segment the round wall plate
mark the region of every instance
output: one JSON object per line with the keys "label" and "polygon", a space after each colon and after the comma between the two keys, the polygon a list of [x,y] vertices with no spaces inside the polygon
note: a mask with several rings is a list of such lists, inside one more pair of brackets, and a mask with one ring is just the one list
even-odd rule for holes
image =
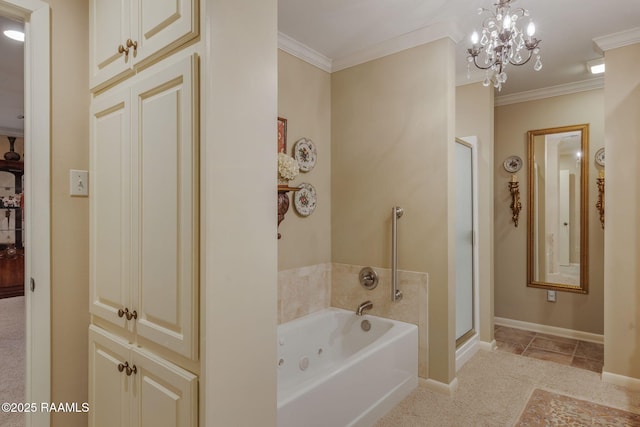
{"label": "round wall plate", "polygon": [[307,216],[311,214],[315,209],[317,204],[317,200],[316,191],[312,184],[306,183],[302,183],[298,186],[298,190],[294,194],[293,198],[294,202],[294,206],[297,212],[302,216]]}
{"label": "round wall plate", "polygon": [[594,158],[595,162],[600,166],[604,167],[605,165],[605,148],[601,148],[595,152]]}
{"label": "round wall plate", "polygon": [[379,279],[377,273],[373,268],[369,267],[363,267],[359,273],[359,281],[362,286],[367,290],[371,290],[375,289],[378,284]]}
{"label": "round wall plate", "polygon": [[506,171],[510,173],[514,173],[520,170],[523,164],[523,163],[522,159],[518,156],[513,155],[509,157],[504,161],[503,166]]}

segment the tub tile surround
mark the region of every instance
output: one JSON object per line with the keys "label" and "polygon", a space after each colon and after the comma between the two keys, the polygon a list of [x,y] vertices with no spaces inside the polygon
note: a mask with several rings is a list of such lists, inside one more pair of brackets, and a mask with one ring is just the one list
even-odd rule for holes
{"label": "tub tile surround", "polygon": [[279,271],[278,276],[278,324],[284,323],[331,306],[355,312],[361,302],[371,300],[374,308],[365,312],[373,315],[414,324],[419,327],[419,363],[418,372],[420,377],[428,378],[427,316],[428,288],[428,273],[398,270],[398,288],[403,292],[403,299],[397,302],[391,302],[391,269],[372,266],[379,276],[378,286],[373,290],[368,290],[360,285],[358,275],[363,266],[337,263],[326,263]]}
{"label": "tub tile surround", "polygon": [[278,324],[284,323],[306,315],[329,307],[331,302],[331,276],[332,264],[326,263],[279,271],[278,274]]}

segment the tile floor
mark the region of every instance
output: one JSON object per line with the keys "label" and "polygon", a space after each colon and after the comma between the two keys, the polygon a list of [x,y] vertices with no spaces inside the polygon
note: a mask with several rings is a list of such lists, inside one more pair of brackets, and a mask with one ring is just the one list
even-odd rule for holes
{"label": "tile floor", "polygon": [[604,354],[603,345],[599,344],[534,332],[495,325],[495,338],[498,350],[520,355],[553,362],[589,370],[594,372],[601,373],[603,365]]}

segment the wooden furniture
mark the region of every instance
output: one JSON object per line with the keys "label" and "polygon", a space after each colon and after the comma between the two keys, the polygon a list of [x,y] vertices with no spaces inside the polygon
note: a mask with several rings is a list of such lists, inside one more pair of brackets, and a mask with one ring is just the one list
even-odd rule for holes
{"label": "wooden furniture", "polygon": [[[0,220],[4,221],[0,229],[7,230],[12,236],[12,243],[4,242],[0,243],[0,298],[6,298],[24,295],[24,255],[22,221],[23,217],[23,213],[20,206],[6,206],[0,201]],[[11,173],[14,177],[13,181],[13,186],[4,189],[12,194],[22,194],[23,162],[0,160],[0,171]]]}

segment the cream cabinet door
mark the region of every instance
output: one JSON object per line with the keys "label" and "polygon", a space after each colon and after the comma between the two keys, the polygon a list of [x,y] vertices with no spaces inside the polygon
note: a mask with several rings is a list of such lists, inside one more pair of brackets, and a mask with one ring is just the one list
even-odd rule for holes
{"label": "cream cabinet door", "polygon": [[135,398],[132,410],[132,424],[141,427],[194,427],[198,426],[197,394],[198,384],[196,376],[152,354],[140,349],[134,348],[132,360],[136,367],[135,382]]}
{"label": "cream cabinet door", "polygon": [[131,18],[131,0],[89,0],[90,16],[90,87],[94,88],[103,82],[116,77],[121,77],[127,74],[133,74],[132,63],[132,55],[127,55],[123,52],[119,52],[119,45],[126,47],[126,40],[130,38]]}
{"label": "cream cabinet door", "polygon": [[131,382],[125,371],[120,372],[118,366],[125,363],[129,358],[130,351],[126,343],[105,332],[94,326],[89,326],[89,333],[89,427],[111,427],[118,426],[125,427],[130,426],[131,412],[130,413]]}
{"label": "cream cabinet door", "polygon": [[135,230],[132,234],[132,245],[135,251],[134,259],[138,260],[134,274],[138,286],[133,297],[133,305],[137,311],[136,327],[138,336],[150,340],[191,359],[197,359],[199,264],[199,216],[198,95],[198,60],[195,55],[186,58],[146,77],[132,88],[132,101],[136,108],[135,118],[132,122],[132,135],[136,136],[132,170],[133,210]]}
{"label": "cream cabinet door", "polygon": [[96,91],[130,75],[197,37],[199,33],[199,0],[90,0],[90,87]]}
{"label": "cream cabinet door", "polygon": [[143,66],[157,57],[161,56],[195,38],[199,32],[199,0],[137,0],[133,2],[132,17],[132,33],[131,38],[138,44],[134,56],[134,65]]}
{"label": "cream cabinet door", "polygon": [[132,282],[131,277],[131,192],[130,188],[131,174],[131,126],[130,90],[119,90],[102,96],[91,104],[90,127],[90,262],[90,312],[122,327],[126,327],[126,317],[118,315],[119,310],[130,308]]}

